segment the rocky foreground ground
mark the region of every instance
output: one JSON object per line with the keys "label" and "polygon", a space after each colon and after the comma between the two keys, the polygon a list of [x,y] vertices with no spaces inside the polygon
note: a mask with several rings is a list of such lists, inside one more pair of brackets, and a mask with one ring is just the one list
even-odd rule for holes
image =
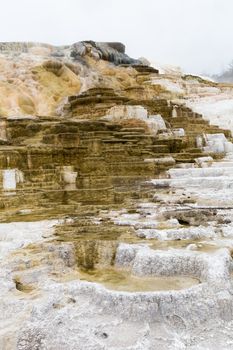
{"label": "rocky foreground ground", "polygon": [[56,47],[50,45],[30,43],[0,43],[0,50],[0,266],[0,349],[5,350],[124,350],[174,349],[205,350],[233,349],[233,286],[232,282],[233,216],[233,146],[232,141],[233,85],[213,82],[200,77],[185,75],[171,67],[153,68],[146,59],[133,59],[126,55],[124,45],[117,43],[100,43],[85,41],[70,46]]}

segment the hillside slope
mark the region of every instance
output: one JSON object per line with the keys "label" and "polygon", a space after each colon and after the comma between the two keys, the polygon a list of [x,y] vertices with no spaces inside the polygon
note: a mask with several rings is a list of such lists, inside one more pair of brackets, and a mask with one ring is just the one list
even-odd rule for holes
{"label": "hillside slope", "polygon": [[143,59],[134,59],[126,55],[124,44],[83,41],[70,46],[57,47],[36,43],[0,43],[0,283],[0,350],[74,350],[135,350],[232,349],[233,311],[232,285],[233,217],[233,168],[232,145],[233,85],[214,83],[196,76],[188,76],[175,69],[161,72]]}

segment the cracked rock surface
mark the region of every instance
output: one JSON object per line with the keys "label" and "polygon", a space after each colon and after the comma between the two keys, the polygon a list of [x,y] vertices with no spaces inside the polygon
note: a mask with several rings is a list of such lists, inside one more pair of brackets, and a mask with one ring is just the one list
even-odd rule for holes
{"label": "cracked rock surface", "polygon": [[216,350],[231,350],[233,346],[233,184],[233,157],[231,103],[233,87],[170,71],[160,72],[143,61],[128,57],[123,44],[83,41],[70,46],[56,47],[51,45],[31,43],[0,43],[0,210],[0,350]]}

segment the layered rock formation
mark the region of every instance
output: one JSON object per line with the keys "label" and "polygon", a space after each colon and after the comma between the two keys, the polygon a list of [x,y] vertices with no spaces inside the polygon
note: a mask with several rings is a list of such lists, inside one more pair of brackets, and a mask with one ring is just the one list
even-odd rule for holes
{"label": "layered rock formation", "polygon": [[196,77],[173,74],[160,74],[158,70],[126,55],[124,45],[119,43],[99,43],[84,41],[70,46],[54,47],[50,45],[29,43],[0,43],[1,94],[0,107],[0,206],[1,295],[0,308],[0,348],[24,350],[39,349],[155,349],[214,349],[221,344],[222,349],[232,349],[231,333],[233,325],[232,270],[232,164],[232,131],[229,115],[204,114],[203,104],[232,97],[232,86],[213,83]]}

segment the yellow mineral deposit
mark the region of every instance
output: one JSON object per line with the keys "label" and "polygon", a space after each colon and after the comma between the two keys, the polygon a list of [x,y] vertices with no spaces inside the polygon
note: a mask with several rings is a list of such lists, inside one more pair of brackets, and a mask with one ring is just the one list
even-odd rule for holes
{"label": "yellow mineral deposit", "polygon": [[[0,43],[0,298],[0,349],[7,350],[65,349],[95,350],[106,349],[205,349],[205,344],[195,348],[196,340],[204,329],[221,329],[232,335],[232,293],[233,205],[232,112],[231,108],[233,85],[215,83],[196,76],[188,76],[175,69],[160,71],[144,59],[135,59],[126,55],[124,44],[83,41],[64,46],[30,43]],[[224,349],[226,344],[216,338],[216,348]],[[230,334],[229,346],[226,350],[233,348]],[[190,335],[190,330],[195,329],[195,335]]]}

